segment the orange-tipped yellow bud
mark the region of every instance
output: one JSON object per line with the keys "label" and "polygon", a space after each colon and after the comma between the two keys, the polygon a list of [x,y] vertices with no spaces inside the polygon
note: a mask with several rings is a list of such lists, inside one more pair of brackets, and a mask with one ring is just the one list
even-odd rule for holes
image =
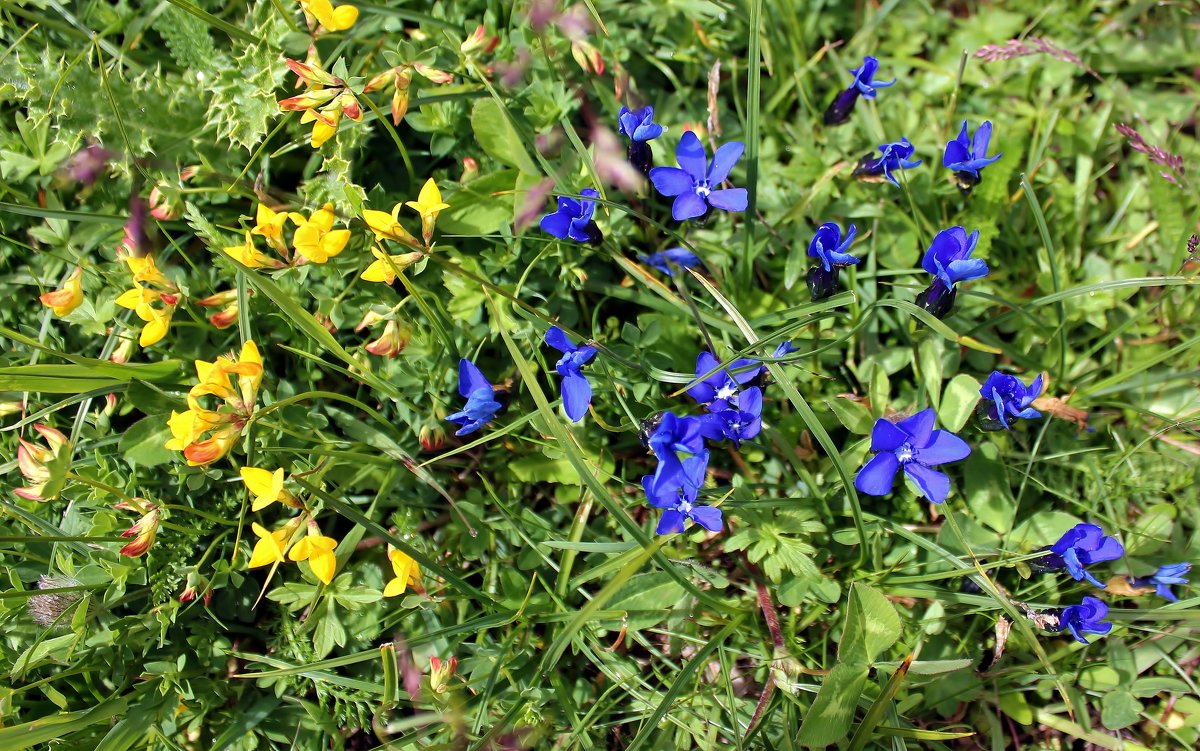
{"label": "orange-tipped yellow bud", "polygon": [[60,289],[40,295],[38,300],[45,306],[51,308],[56,316],[63,317],[69,314],[82,304],[84,297],[82,286],[82,268],[77,267]]}

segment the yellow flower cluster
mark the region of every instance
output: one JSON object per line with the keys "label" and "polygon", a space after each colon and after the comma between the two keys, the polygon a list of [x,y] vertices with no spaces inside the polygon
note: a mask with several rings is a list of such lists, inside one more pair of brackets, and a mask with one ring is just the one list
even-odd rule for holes
{"label": "yellow flower cluster", "polygon": [[[254,268],[278,268],[309,263],[323,264],[343,251],[350,238],[350,231],[346,229],[333,229],[336,218],[332,204],[326,204],[308,217],[296,212],[277,212],[260,202],[256,210],[255,226],[244,234],[244,244],[223,248],[225,253],[247,267]],[[260,251],[255,244],[254,236],[264,237],[269,245],[283,260],[268,255]],[[284,225],[289,221],[295,225],[291,245],[294,250],[293,256],[284,234]]]}
{"label": "yellow flower cluster", "polygon": [[324,71],[318,67],[287,58],[286,63],[307,88],[303,93],[277,102],[283,111],[302,111],[301,123],[314,123],[310,138],[310,145],[314,148],[319,148],[334,135],[343,114],[353,121],[360,121],[362,117],[361,105],[343,80]]}
{"label": "yellow flower cluster", "polygon": [[[225,355],[218,357],[215,362],[195,361],[198,382],[188,393],[188,410],[181,413],[173,411],[167,423],[173,436],[165,445],[167,449],[182,451],[189,466],[208,465],[227,454],[244,429],[254,410],[263,370],[261,357],[254,341],[247,341],[243,346],[239,356]],[[208,396],[225,403],[218,410],[205,409],[199,398]]]}
{"label": "yellow flower cluster", "polygon": [[150,346],[162,340],[168,332],[172,318],[180,297],[178,289],[158,268],[151,256],[138,257],[130,254],[121,255],[133,277],[134,286],[120,295],[115,301],[117,305],[134,311],[138,318],[144,322],[139,338],[139,346]]}

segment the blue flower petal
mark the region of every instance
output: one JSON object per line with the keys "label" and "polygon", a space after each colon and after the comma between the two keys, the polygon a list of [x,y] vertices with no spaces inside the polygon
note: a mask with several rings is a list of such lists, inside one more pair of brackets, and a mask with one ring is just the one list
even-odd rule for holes
{"label": "blue flower petal", "polygon": [[943,473],[927,467],[914,461],[904,464],[905,474],[914,481],[922,495],[932,502],[939,504],[944,502],[949,492],[950,486],[949,478]]}
{"label": "blue flower petal", "polygon": [[555,212],[542,217],[539,223],[540,228],[544,231],[559,239],[563,240],[567,239],[574,217],[562,212]]}
{"label": "blue flower petal", "polygon": [[581,375],[573,375],[562,378],[561,389],[564,408],[568,417],[574,422],[578,422],[587,412],[592,398],[592,387],[587,378]]}
{"label": "blue flower petal", "polygon": [[699,525],[712,532],[717,532],[721,531],[723,524],[723,515],[720,508],[709,506],[697,506],[692,509],[691,518]]}
{"label": "blue flower petal", "polygon": [[466,358],[461,358],[459,369],[459,392],[462,397],[469,398],[475,392],[484,389],[491,391],[492,387],[490,383],[475,364]]}
{"label": "blue flower petal", "polygon": [[661,535],[679,533],[684,530],[685,517],[683,513],[675,509],[665,509],[656,529],[656,534]]}
{"label": "blue flower petal", "polygon": [[551,326],[547,331],[545,335],[545,342],[550,346],[564,353],[574,352],[576,347],[564,330],[557,326]]}
{"label": "blue flower petal", "polygon": [[893,423],[883,418],[878,418],[872,429],[871,446],[871,451],[886,451],[890,452],[900,448],[909,439],[909,435]]}
{"label": "blue flower petal", "polygon": [[926,446],[915,448],[914,457],[918,462],[927,466],[934,466],[964,459],[971,454],[971,448],[965,441],[954,434],[944,430],[933,430],[930,443]]}
{"label": "blue flower petal", "polygon": [[882,452],[874,456],[859,472],[855,479],[855,487],[862,493],[875,496],[883,496],[889,494],[893,488],[895,476],[900,464],[895,455],[889,452]]}
{"label": "blue flower petal", "polygon": [[676,148],[676,156],[679,166],[691,179],[692,184],[707,179],[707,159],[703,145],[695,133],[691,131],[685,131],[682,136]]}
{"label": "blue flower petal", "polygon": [[675,220],[680,222],[703,215],[707,209],[705,201],[692,191],[688,191],[678,195],[675,200],[672,207],[672,215]]}
{"label": "blue flower petal", "polygon": [[675,167],[654,167],[650,172],[649,176],[656,190],[662,195],[669,197],[676,196],[693,191],[693,182],[690,176],[682,169]]}
{"label": "blue flower petal", "polygon": [[745,149],[744,142],[732,141],[724,144],[717,149],[713,157],[712,162],[707,174],[707,178],[711,186],[715,186],[725,181],[732,169],[740,159]]}
{"label": "blue flower petal", "polygon": [[743,188],[733,188],[715,190],[711,191],[707,198],[709,204],[718,209],[737,212],[745,211],[748,205],[748,197],[747,190]]}
{"label": "blue flower petal", "polygon": [[930,442],[936,418],[936,414],[933,408],[927,408],[897,423],[897,426],[909,435],[911,445],[915,447],[924,447]]}

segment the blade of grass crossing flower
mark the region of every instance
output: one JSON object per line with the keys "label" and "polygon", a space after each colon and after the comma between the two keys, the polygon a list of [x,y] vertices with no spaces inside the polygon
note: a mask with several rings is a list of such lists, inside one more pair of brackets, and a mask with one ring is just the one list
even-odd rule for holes
{"label": "blade of grass crossing flower", "polygon": [[[825,450],[842,480],[852,514],[854,525],[860,540],[860,564],[865,561],[870,545],[864,524],[861,507],[853,479],[836,446],[808,403],[791,382],[786,371],[777,363],[766,363],[769,372],[783,390],[803,421]],[[738,327],[750,344],[759,342],[759,337],[736,308],[707,279],[689,269],[692,274],[726,312]]]}
{"label": "blade of grass crossing flower", "polygon": [[1002,349],[986,344],[966,335],[960,335],[949,326],[926,311],[907,301],[892,299],[880,299],[871,307],[888,307],[897,309],[905,312],[916,318],[929,329],[949,340],[966,347],[991,354],[1003,354]]}
{"label": "blade of grass crossing flower", "polygon": [[[619,504],[600,481],[543,392],[531,365],[509,333],[510,319],[500,308],[493,297],[485,292],[490,311],[505,344],[521,375],[523,383],[536,404],[539,412],[582,481],[606,510],[628,534],[644,548],[655,545],[642,529]],[[721,602],[710,594],[701,590],[686,577],[664,556],[656,553],[655,562],[691,594],[710,607],[723,611],[725,607]]]}
{"label": "blade of grass crossing flower", "polygon": [[661,701],[647,720],[643,722],[640,730],[625,751],[638,751],[661,732],[660,724],[676,699],[690,687],[691,680],[702,667],[708,664],[711,656],[740,625],[746,615],[741,614],[710,639],[674,677],[672,685],[664,694]]}
{"label": "blade of grass crossing flower", "polygon": [[[1026,174],[1022,174],[1020,179],[1022,188],[1030,206],[1047,254],[1048,263],[1055,294],[1062,291],[1058,265],[1058,257],[1051,239],[1044,214]],[[1066,372],[1066,314],[1064,305],[1060,300],[1056,305],[1058,325],[1054,334],[1058,342],[1059,356],[1057,378],[1061,381]]]}
{"label": "blade of grass crossing flower", "polygon": [[754,230],[756,226],[758,161],[760,129],[761,85],[761,28],[762,0],[751,0],[749,18],[749,34],[747,60],[746,127],[746,146],[745,155],[747,174],[746,181],[747,199],[746,220],[743,227],[744,241],[740,270],[740,280],[743,288],[749,288],[753,276],[754,258]]}

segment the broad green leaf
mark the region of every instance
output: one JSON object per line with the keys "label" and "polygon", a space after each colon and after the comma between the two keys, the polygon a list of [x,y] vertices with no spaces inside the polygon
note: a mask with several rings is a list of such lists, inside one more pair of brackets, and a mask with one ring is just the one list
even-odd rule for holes
{"label": "broad green leaf", "polygon": [[171,437],[171,433],[167,425],[167,415],[157,415],[143,418],[134,424],[122,434],[117,448],[129,463],[146,467],[150,467],[170,462],[179,455],[163,447]]}
{"label": "broad green leaf", "polygon": [[901,632],[901,623],[895,608],[880,591],[856,582],[850,589],[845,628],[838,652],[839,662],[859,662],[870,665],[884,651],[892,646],[899,639]]}
{"label": "broad green leaf", "polygon": [[1142,705],[1134,695],[1127,690],[1120,689],[1106,693],[1101,701],[1101,723],[1110,730],[1118,730],[1134,724],[1141,718]]}
{"label": "broad green leaf", "polygon": [[509,119],[501,104],[493,99],[479,99],[472,108],[471,124],[475,139],[484,152],[501,163],[513,167],[526,174],[534,175],[541,174],[523,145],[523,140]]}
{"label": "broad green leaf", "polygon": [[1023,691],[1012,691],[1001,694],[999,698],[999,708],[1006,715],[1019,724],[1027,726],[1033,724],[1034,714]]}
{"label": "broad green leaf", "polygon": [[1010,531],[1014,522],[1016,507],[1004,466],[998,459],[998,451],[994,444],[989,443],[977,447],[968,458],[964,467],[966,501],[977,521],[1001,534],[1005,534]]}
{"label": "broad green leaf", "polygon": [[946,386],[938,413],[938,419],[942,428],[954,432],[960,431],[966,423],[980,398],[980,384],[974,377],[964,374],[958,374]]}
{"label": "broad green leaf", "polygon": [[858,435],[866,435],[870,434],[874,419],[869,411],[861,403],[841,397],[834,397],[825,400],[825,404],[829,407],[842,425],[851,432]]}
{"label": "broad green leaf", "polygon": [[865,664],[839,662],[825,679],[812,706],[804,718],[796,739],[797,744],[811,748],[822,748],[837,742],[848,734],[860,696],[867,680],[869,669]]}

